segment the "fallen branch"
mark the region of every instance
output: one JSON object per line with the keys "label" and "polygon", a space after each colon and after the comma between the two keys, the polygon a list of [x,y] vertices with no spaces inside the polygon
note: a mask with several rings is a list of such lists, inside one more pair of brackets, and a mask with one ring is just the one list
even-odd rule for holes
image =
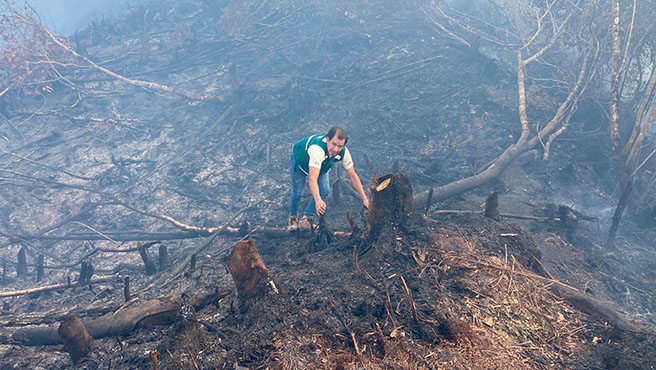
{"label": "fallen branch", "polygon": [[223,101],[223,96],[205,95],[201,95],[188,91],[176,89],[168,86],[146,81],[136,80],[129,79],[97,64],[86,57],[81,55],[63,43],[47,28],[41,25],[37,25],[44,33],[48,35],[53,42],[66,51],[78,58],[83,60],[97,70],[112,77],[128,84],[140,87],[147,89],[161,91],[185,97],[193,100],[208,101],[214,100],[217,101]]}
{"label": "fallen branch", "polygon": [[[161,325],[168,325],[175,322],[182,304],[182,294],[172,294],[167,296],[153,299],[138,305],[136,299],[129,302],[115,312],[96,319],[88,320],[83,322],[89,334],[94,338],[100,338],[127,334],[137,328]],[[16,343],[26,345],[47,345],[58,344],[62,342],[57,330],[57,326],[41,326],[37,327],[27,327],[0,334],[3,340],[8,343]],[[198,311],[209,304],[230,294],[229,289],[205,294],[197,298],[186,300],[186,304],[192,306]]]}
{"label": "fallen branch", "polygon": [[[55,290],[75,287],[79,285],[79,282],[72,283],[65,283],[46,286],[35,288],[20,290],[5,292],[0,292],[0,298],[17,296],[29,294]],[[88,282],[85,285],[103,282],[114,280],[120,278],[120,276],[104,276]]]}

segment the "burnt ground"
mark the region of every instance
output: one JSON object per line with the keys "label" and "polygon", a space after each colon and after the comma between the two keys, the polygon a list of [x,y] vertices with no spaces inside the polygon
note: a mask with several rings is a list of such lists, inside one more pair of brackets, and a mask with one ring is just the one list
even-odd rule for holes
{"label": "burnt ground", "polygon": [[[416,193],[475,173],[519,136],[512,71],[488,68],[491,58],[463,48],[434,32],[418,12],[387,4],[309,5],[272,13],[246,12],[234,3],[168,2],[132,9],[119,20],[98,22],[72,38],[82,53],[125,76],[223,96],[223,101],[202,102],[130,87],[87,67],[61,69],[71,84],[50,80],[51,94],[4,97],[2,132],[1,252],[4,262],[3,292],[76,280],[83,257],[93,263],[96,276],[118,276],[114,281],[2,300],[3,337],[24,324],[57,324],[72,313],[88,318],[118,309],[123,303],[123,278],[129,275],[137,302],[180,292],[191,296],[235,287],[224,263],[237,237],[221,236],[199,255],[195,271],[173,272],[206,238],[160,240],[169,248],[170,266],[148,277],[138,253],[91,252],[98,248],[134,247],[135,241],[113,242],[97,236],[129,231],[134,238],[147,232],[178,232],[172,224],[142,213],[166,215],[193,226],[220,226],[245,206],[251,206],[233,224],[284,226],[287,215],[289,149],[297,139],[336,124],[347,127],[357,171],[365,184],[377,173],[403,172]],[[654,265],[651,224],[629,214],[622,225],[616,251],[601,248],[616,198],[611,168],[601,148],[609,147],[594,104],[582,105],[570,131],[553,144],[551,160],[544,162],[538,149],[521,156],[494,182],[431,207],[427,217],[415,214],[387,225],[373,243],[341,237],[322,247],[294,235],[274,239],[254,233],[257,249],[282,290],[272,305],[267,299],[244,309],[236,292],[173,324],[137,329],[128,335],[97,339],[81,368],[149,368],[156,349],[160,368],[275,368],[290,369],[391,368],[653,368]],[[2,368],[74,368],[62,345],[25,346],[6,340],[0,347]],[[595,296],[643,328],[639,332],[617,331],[605,318],[580,312],[553,293],[554,279]],[[330,199],[327,220],[333,230],[350,231],[345,214],[352,211],[361,227],[365,226],[361,208],[338,169],[330,175],[342,190]],[[499,193],[501,213],[535,216],[540,220],[487,219],[478,214],[444,214],[438,210],[475,211],[493,190]],[[564,225],[552,220],[560,204],[597,219]],[[16,276],[16,256],[21,247],[27,248],[28,275]],[[45,255],[46,277],[36,284],[35,260]],[[548,102],[531,111],[533,120],[547,115]]]}

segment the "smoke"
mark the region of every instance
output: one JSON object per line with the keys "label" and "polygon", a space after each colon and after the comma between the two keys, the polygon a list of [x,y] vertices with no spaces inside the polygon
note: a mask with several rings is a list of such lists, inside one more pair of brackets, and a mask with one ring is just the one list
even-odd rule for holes
{"label": "smoke", "polygon": [[[35,9],[40,16],[44,25],[64,35],[71,35],[77,30],[82,29],[95,20],[100,20],[104,18],[111,18],[119,14],[135,4],[144,2],[143,1],[133,0],[129,3],[125,1],[89,0],[25,0],[26,3]],[[15,4],[19,6],[19,0]]]}

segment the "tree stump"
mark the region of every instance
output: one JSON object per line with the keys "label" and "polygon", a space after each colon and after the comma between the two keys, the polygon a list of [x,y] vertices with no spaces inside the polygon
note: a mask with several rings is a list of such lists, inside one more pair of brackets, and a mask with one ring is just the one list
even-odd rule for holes
{"label": "tree stump", "polygon": [[412,186],[405,176],[399,173],[386,175],[381,177],[375,176],[369,185],[369,207],[366,219],[367,224],[364,238],[371,242],[375,240],[383,230],[389,227],[400,227],[405,230],[406,222],[413,210],[413,195]]}
{"label": "tree stump", "polygon": [[268,289],[272,289],[277,292],[278,288],[271,278],[269,272],[261,258],[253,240],[251,239],[238,242],[234,247],[228,258],[227,265],[238,292],[240,299],[247,300],[264,294]]}

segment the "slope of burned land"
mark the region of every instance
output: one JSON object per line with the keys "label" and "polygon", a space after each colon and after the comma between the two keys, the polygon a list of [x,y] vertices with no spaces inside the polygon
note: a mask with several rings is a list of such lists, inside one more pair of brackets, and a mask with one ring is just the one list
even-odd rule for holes
{"label": "slope of burned land", "polygon": [[[125,333],[94,339],[85,368],[152,368],[154,352],[160,368],[437,368],[651,368],[654,254],[646,241],[652,233],[628,219],[615,252],[600,248],[613,204],[609,166],[598,149],[609,143],[598,127],[599,109],[587,106],[570,129],[593,133],[583,139],[566,133],[553,144],[551,159],[544,163],[536,150],[519,157],[497,180],[426,210],[423,204],[383,210],[392,216],[372,231],[340,168],[332,169],[333,189],[326,218],[331,230],[344,232],[322,241],[292,233],[275,238],[243,228],[242,236],[252,238],[279,290],[273,301],[262,299],[245,306],[235,289],[224,262],[239,237],[221,234],[203,238],[168,221],[172,218],[205,230],[223,225],[283,226],[287,216],[289,150],[294,141],[336,123],[347,127],[357,171],[366,183],[377,173],[404,173],[415,193],[476,173],[518,137],[516,90],[512,71],[488,68],[495,59],[464,47],[432,29],[420,12],[388,2],[323,5],[318,3],[266,13],[224,1],[163,1],[129,10],[118,22],[100,21],[71,38],[78,53],[132,80],[150,81],[217,98],[209,101],[127,84],[78,60],[76,65],[57,66],[61,79],[37,81],[40,93],[22,95],[12,90],[3,96],[2,191],[0,195],[4,292],[78,281],[82,261],[91,263],[102,282],[2,299],[2,367],[74,368],[60,344],[27,347],[12,335],[38,327],[55,328],[73,313],[85,320],[100,319],[172,295],[180,305],[151,326],[141,320]],[[134,241],[160,241],[145,252],[153,259],[160,244],[168,248],[168,262],[147,275]],[[499,194],[500,219],[483,218],[479,206],[492,191]],[[27,273],[16,275],[18,250],[26,252]],[[366,240],[353,234],[345,213],[352,212]],[[216,294],[223,298],[193,306],[194,298]],[[124,306],[124,278],[130,277],[131,300]],[[44,256],[44,274],[36,284],[38,256]],[[564,223],[559,205],[579,216]],[[507,215],[531,216],[524,221]]]}

